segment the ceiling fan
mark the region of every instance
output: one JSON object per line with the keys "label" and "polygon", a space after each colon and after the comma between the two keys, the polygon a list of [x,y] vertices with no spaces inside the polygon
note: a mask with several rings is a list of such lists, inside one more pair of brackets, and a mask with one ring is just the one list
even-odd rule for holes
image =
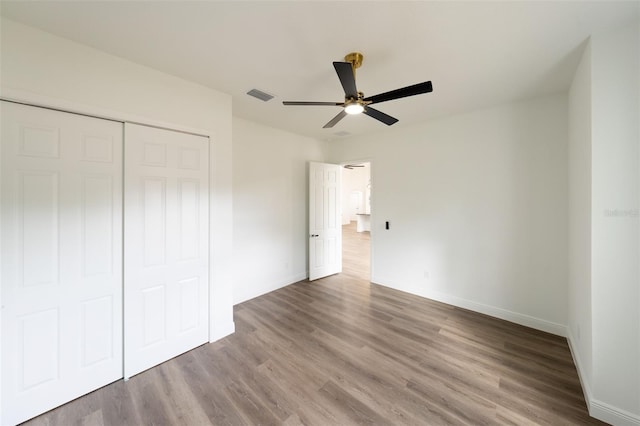
{"label": "ceiling fan", "polygon": [[333,65],[339,78],[345,93],[345,98],[344,102],[318,102],[296,101],[284,101],[283,105],[292,106],[338,106],[343,107],[342,111],[322,127],[325,128],[331,128],[341,120],[348,114],[356,114],[363,113],[388,125],[392,125],[399,120],[380,111],[370,107],[371,104],[383,102],[430,92],[433,90],[431,81],[424,82],[398,89],[365,98],[363,92],[359,92],[356,86],[355,75],[356,69],[362,65],[363,55],[357,52],[353,52],[345,56],[345,62],[333,62]]}

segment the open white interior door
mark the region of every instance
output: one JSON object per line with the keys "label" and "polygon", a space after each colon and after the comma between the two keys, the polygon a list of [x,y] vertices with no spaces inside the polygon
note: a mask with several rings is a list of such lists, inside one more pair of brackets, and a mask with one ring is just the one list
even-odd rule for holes
{"label": "open white interior door", "polygon": [[311,162],[309,169],[309,214],[309,280],[314,280],[342,272],[342,237],[341,214],[341,165]]}

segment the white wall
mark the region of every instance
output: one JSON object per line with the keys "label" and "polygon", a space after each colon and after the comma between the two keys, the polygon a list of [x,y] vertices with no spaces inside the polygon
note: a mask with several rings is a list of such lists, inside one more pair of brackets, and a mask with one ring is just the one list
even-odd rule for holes
{"label": "white wall", "polygon": [[569,262],[569,308],[568,335],[591,415],[615,425],[640,425],[640,220],[639,216],[640,198],[640,27],[636,24],[607,33],[592,35],[573,80],[569,96]]}
{"label": "white wall", "polygon": [[233,117],[233,257],[234,303],[238,303],[306,278],[308,274],[307,253],[308,231],[308,161],[324,161],[326,143]]}
{"label": "white wall", "polygon": [[[329,159],[333,162],[347,161],[354,158],[368,158],[375,165],[372,169],[372,222],[373,281],[405,291],[465,307],[558,334],[565,334],[567,295],[567,103],[565,95],[557,95],[432,121],[418,126],[385,129],[379,132],[330,144]],[[384,221],[390,221],[390,230],[384,230]]]}
{"label": "white wall", "polygon": [[569,93],[569,151],[568,166],[569,188],[569,266],[568,289],[569,294],[568,307],[568,334],[574,356],[586,395],[591,395],[590,389],[592,378],[592,336],[591,287],[591,82],[591,49],[589,43],[585,49],[575,74]]}
{"label": "white wall", "polygon": [[45,104],[69,110],[80,111],[98,115],[206,133],[211,136],[211,185],[211,263],[211,341],[233,332],[233,304],[231,274],[232,218],[231,155],[231,96],[136,64],[11,21],[3,18],[1,24],[1,67],[0,88],[2,96]]}
{"label": "white wall", "polygon": [[639,162],[640,118],[639,94],[640,90],[640,31],[637,24],[607,34],[593,35],[591,39],[592,155],[592,248],[593,396],[599,407],[605,411],[611,406],[635,416],[635,424],[640,424],[640,278],[638,267],[640,260],[639,233],[640,221],[638,210],[640,206]]}

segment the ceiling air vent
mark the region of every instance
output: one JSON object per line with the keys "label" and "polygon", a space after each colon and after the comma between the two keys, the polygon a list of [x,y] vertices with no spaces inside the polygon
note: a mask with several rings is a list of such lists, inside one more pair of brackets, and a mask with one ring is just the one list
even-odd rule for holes
{"label": "ceiling air vent", "polygon": [[266,102],[274,98],[274,96],[272,95],[257,89],[251,89],[251,90],[247,92],[247,95],[254,97],[263,101]]}

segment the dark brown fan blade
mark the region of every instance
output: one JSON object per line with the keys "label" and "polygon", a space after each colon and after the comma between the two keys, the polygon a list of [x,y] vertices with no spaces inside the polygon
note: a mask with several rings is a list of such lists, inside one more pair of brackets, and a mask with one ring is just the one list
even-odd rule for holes
{"label": "dark brown fan blade", "polygon": [[345,103],[339,102],[318,102],[296,101],[283,101],[283,105],[307,106],[341,106]]}
{"label": "dark brown fan blade", "polygon": [[363,112],[365,114],[384,123],[388,125],[392,125],[399,120],[371,107],[367,106]]}
{"label": "dark brown fan blade", "polygon": [[431,92],[433,90],[431,81],[425,82],[413,85],[376,95],[371,96],[363,99],[371,104],[383,102],[387,101],[416,95]]}
{"label": "dark brown fan blade", "polygon": [[344,90],[346,98],[352,98],[357,99],[358,92],[356,86],[355,77],[352,64],[348,62],[333,62],[334,67],[337,73]]}
{"label": "dark brown fan blade", "polygon": [[326,124],[322,127],[325,128],[331,128],[346,116],[348,114],[343,110],[339,113],[331,120]]}

